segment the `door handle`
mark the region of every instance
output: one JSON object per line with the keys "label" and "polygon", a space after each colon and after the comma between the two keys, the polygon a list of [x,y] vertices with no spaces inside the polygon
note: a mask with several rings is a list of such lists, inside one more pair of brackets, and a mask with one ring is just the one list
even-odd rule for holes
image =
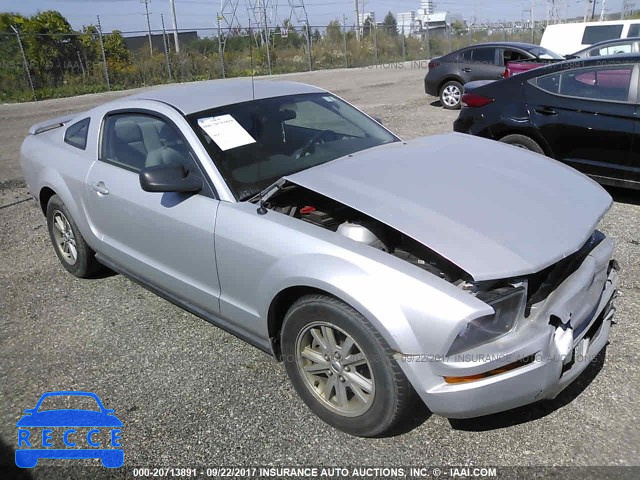
{"label": "door handle", "polygon": [[106,187],[104,183],[105,182],[100,181],[100,182],[91,184],[91,189],[98,193],[99,194],[104,195],[108,195],[109,191]]}
{"label": "door handle", "polygon": [[467,67],[468,68],[463,68],[462,70],[463,72],[467,72],[467,73],[471,72],[471,68]]}
{"label": "door handle", "polygon": [[550,107],[542,107],[534,109],[537,113],[548,116],[557,115],[557,111]]}

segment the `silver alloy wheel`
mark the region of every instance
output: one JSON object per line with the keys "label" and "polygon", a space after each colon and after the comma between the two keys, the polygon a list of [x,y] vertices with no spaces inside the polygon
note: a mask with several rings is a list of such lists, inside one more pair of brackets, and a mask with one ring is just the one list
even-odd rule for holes
{"label": "silver alloy wheel", "polygon": [[74,265],[77,261],[78,255],[75,236],[68,220],[64,214],[58,210],[53,211],[53,234],[55,241],[56,247],[59,251],[63,259],[70,265]]}
{"label": "silver alloy wheel", "polygon": [[460,102],[461,96],[461,92],[459,88],[454,85],[448,85],[443,91],[442,100],[447,106],[452,107],[456,105]]}
{"label": "silver alloy wheel", "polygon": [[309,325],[299,333],[296,342],[296,360],[297,366],[306,386],[314,396],[329,409],[341,415],[351,417],[362,415],[371,407],[375,394],[375,381],[371,367],[365,354],[352,337],[334,325],[323,322],[316,322]]}

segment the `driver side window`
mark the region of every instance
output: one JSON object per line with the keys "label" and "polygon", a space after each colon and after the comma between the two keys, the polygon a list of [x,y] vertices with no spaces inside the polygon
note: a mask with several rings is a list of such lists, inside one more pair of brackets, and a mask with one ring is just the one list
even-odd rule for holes
{"label": "driver side window", "polygon": [[144,168],[162,165],[183,165],[187,171],[198,173],[199,171],[178,129],[171,123],[159,117],[141,113],[118,113],[109,115],[105,118],[101,156],[101,160],[137,173]]}

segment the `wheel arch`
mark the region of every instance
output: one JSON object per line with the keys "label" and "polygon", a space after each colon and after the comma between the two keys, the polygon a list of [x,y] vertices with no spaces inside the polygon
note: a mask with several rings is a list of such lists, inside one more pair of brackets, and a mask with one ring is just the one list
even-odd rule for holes
{"label": "wheel arch", "polygon": [[48,186],[43,186],[40,190],[38,197],[39,202],[42,212],[46,216],[47,206],[51,197],[57,194],[52,188]]}
{"label": "wheel arch", "polygon": [[277,360],[281,360],[280,339],[280,335],[285,315],[294,303],[300,298],[307,295],[316,294],[324,295],[335,298],[335,296],[324,290],[314,287],[300,285],[288,287],[278,293],[272,300],[268,310],[267,319],[268,334],[272,347],[272,351]]}
{"label": "wheel arch", "polygon": [[497,141],[501,141],[504,138],[510,135],[519,135],[524,136],[529,138],[535,142],[540,146],[547,157],[555,159],[556,158],[551,149],[549,145],[542,136],[534,130],[526,130],[512,129],[508,128],[495,133],[495,137]]}
{"label": "wheel arch", "polygon": [[445,84],[451,81],[455,81],[459,83],[463,86],[464,86],[465,82],[459,76],[453,75],[448,75],[441,81],[438,87],[438,94],[439,96]]}
{"label": "wheel arch", "polygon": [[[387,301],[382,306],[367,301],[355,292],[344,290],[334,285],[320,281],[314,282],[292,284],[282,288],[273,296],[267,311],[267,322],[268,334],[272,349],[275,358],[280,360],[280,335],[285,316],[290,307],[300,298],[306,295],[313,294],[322,295],[339,300],[362,315],[382,336],[391,348],[401,352],[402,345],[409,351],[415,349],[415,340],[414,335],[397,337],[401,332],[413,331],[399,304]],[[380,319],[396,319],[391,330],[389,328],[389,323]]]}

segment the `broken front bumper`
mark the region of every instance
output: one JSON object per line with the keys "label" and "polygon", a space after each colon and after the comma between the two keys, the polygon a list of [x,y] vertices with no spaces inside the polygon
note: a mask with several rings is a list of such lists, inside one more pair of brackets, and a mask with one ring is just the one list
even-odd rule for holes
{"label": "broken front bumper", "polygon": [[[553,399],[585,370],[607,343],[615,309],[613,305],[619,283],[616,262],[611,260],[614,246],[612,239],[604,239],[585,259],[577,270],[558,286],[514,332],[483,347],[454,358],[437,359],[418,356],[400,356],[399,364],[431,411],[449,418],[470,418],[499,412],[546,399]],[[470,379],[459,383],[446,382],[444,377]]]}

